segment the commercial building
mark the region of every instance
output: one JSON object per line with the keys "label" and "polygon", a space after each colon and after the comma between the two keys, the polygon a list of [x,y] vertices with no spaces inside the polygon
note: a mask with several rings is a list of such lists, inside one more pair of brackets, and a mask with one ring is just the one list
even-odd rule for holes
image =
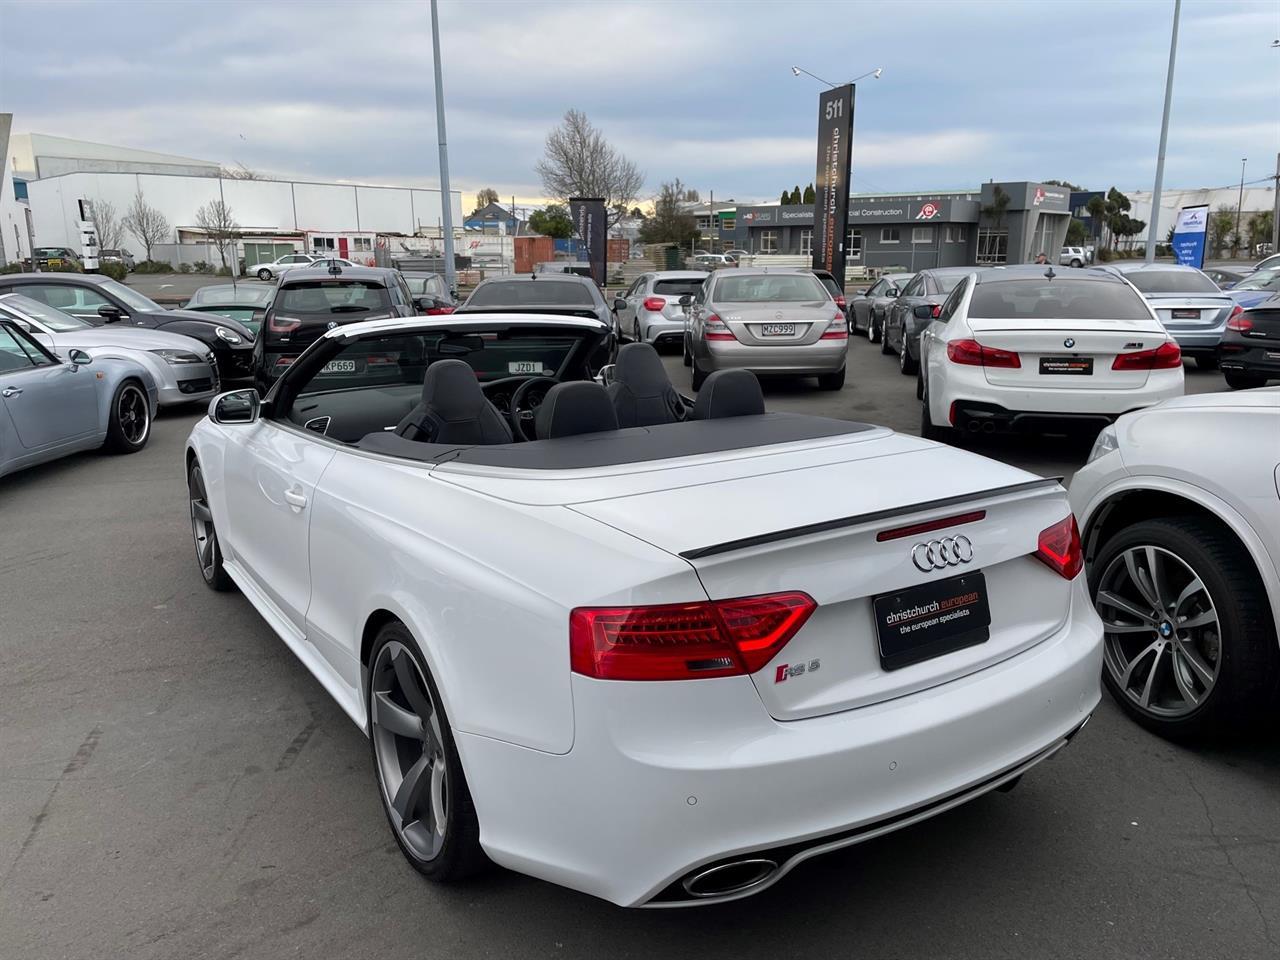
{"label": "commercial building", "polygon": [[[918,269],[983,263],[992,264],[1030,262],[1043,250],[1053,261],[1064,241],[1070,217],[1069,194],[1064,188],[1032,182],[990,182],[975,190],[861,195],[850,197],[848,232],[845,239],[848,267]],[[739,205],[732,211],[718,210],[721,246],[739,248],[754,254],[811,256],[814,224],[813,205]]]}

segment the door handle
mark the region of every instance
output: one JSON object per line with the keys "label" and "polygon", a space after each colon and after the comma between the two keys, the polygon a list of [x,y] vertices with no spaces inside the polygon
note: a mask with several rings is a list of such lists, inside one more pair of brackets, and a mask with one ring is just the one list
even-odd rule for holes
{"label": "door handle", "polygon": [[12,387],[5,387],[0,393],[4,398],[10,398],[21,395],[24,391],[20,388]]}
{"label": "door handle", "polygon": [[287,503],[294,508],[301,509],[305,508],[308,502],[308,498],[302,493],[290,490],[284,491],[284,498]]}

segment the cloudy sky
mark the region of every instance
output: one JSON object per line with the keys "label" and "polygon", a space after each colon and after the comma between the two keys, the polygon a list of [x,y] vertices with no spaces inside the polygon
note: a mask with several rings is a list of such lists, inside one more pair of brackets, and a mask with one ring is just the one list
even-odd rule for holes
{"label": "cloudy sky", "polygon": [[[857,192],[971,187],[987,179],[1066,179],[1095,188],[1149,189],[1154,172],[1173,0],[1041,2],[789,2],[741,0],[690,2],[442,0],[440,9],[451,168],[455,190],[491,186],[524,202],[542,195],[534,169],[546,132],[569,107],[580,108],[647,173],[647,192],[674,176],[722,199],[764,199],[814,178],[818,82],[790,73],[794,63],[834,82],[882,66],[883,78],[858,84],[853,186]],[[438,176],[429,12],[426,2],[275,2],[25,3],[0,0],[0,109],[14,112],[14,132],[38,132],[192,156],[299,178],[435,185]],[[1244,156],[1250,181],[1273,173],[1280,144],[1280,49],[1280,4],[1275,0],[1186,0],[1183,9],[1165,185],[1216,186],[1237,182]]]}

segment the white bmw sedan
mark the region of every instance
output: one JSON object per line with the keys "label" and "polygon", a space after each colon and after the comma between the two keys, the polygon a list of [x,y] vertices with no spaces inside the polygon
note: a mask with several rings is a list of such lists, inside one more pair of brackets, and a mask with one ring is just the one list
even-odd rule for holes
{"label": "white bmw sedan", "polygon": [[1099,435],[1088,464],[1072,479],[1070,496],[1084,534],[1091,592],[1104,625],[1104,679],[1119,704],[1140,724],[1169,738],[1240,737],[1274,723],[1280,704],[1280,645],[1276,639],[1280,615],[1280,388],[1186,396],[1122,418]]}
{"label": "white bmw sedan", "polygon": [[979,270],[955,288],[937,316],[922,333],[919,393],[923,400],[921,435],[948,441],[958,432],[985,433],[1077,427],[1100,429],[1120,415],[1184,393],[1182,352],[1142,296],[1127,281],[1107,271],[1058,272],[1043,265]]}
{"label": "white bmw sedan", "polygon": [[[805,858],[908,826],[994,789],[1003,789],[1064,746],[1100,700],[1101,626],[1086,593],[1077,528],[1061,485],[981,457],[860,423],[766,411],[755,375],[738,369],[711,374],[692,405],[673,392],[651,344],[623,346],[608,388],[592,380],[613,351],[609,325],[593,318],[479,313],[360,322],[331,329],[298,358],[261,402],[252,390],[221,395],[191,433],[185,455],[198,569],[211,588],[238,588],[371,740],[373,774],[395,841],[417,871],[442,882],[495,863],[625,905],[674,906],[734,899],[764,889]],[[645,427],[619,428],[618,411],[649,411]],[[796,490],[862,490],[857,498],[794,495]]]}

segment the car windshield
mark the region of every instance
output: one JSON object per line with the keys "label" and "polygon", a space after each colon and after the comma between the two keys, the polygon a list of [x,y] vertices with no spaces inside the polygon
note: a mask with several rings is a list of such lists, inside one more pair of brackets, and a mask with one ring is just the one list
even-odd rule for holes
{"label": "car windshield", "polygon": [[447,299],[447,291],[443,278],[437,275],[425,277],[406,276],[405,279],[411,293],[415,296],[430,296],[440,299]]}
{"label": "car windshield", "polygon": [[111,279],[104,279],[98,283],[99,288],[125,303],[130,309],[143,312],[161,312],[164,308],[140,293],[123,284]]}
{"label": "car windshield", "polygon": [[1232,289],[1239,290],[1280,290],[1280,270],[1256,274],[1236,284]]}
{"label": "car windshield", "polygon": [[1101,280],[1076,280],[1059,278],[1054,280],[1032,279],[1008,280],[979,283],[975,288],[968,314],[971,318],[1009,320],[1091,320],[1096,319],[1149,320],[1150,313],[1145,301],[1125,284]]}
{"label": "car windshield", "polygon": [[553,305],[594,306],[595,302],[590,290],[585,284],[552,280],[539,279],[530,281],[498,281],[482,284],[476,288],[467,302],[467,307],[499,307]]}
{"label": "car windshield", "polygon": [[1141,293],[1219,293],[1219,288],[1206,275],[1194,270],[1138,270],[1123,274]]}
{"label": "car windshield", "polygon": [[826,292],[814,276],[802,274],[761,274],[720,278],[711,297],[716,302],[741,303],[776,302],[790,302],[824,300],[828,298]]}
{"label": "car windshield", "polygon": [[279,290],[275,298],[274,309],[277,316],[308,320],[328,319],[334,317],[349,319],[360,319],[359,315],[392,310],[388,291],[378,282],[342,279],[316,279],[291,283]]}
{"label": "car windshield", "polygon": [[91,324],[40,301],[18,294],[13,294],[0,298],[0,303],[5,305],[22,314],[39,321],[55,333],[79,331],[92,328]]}
{"label": "car windshield", "polygon": [[686,279],[660,279],[655,281],[653,288],[653,294],[675,297],[686,295],[696,296],[700,290],[704,282],[703,278],[688,278]]}

